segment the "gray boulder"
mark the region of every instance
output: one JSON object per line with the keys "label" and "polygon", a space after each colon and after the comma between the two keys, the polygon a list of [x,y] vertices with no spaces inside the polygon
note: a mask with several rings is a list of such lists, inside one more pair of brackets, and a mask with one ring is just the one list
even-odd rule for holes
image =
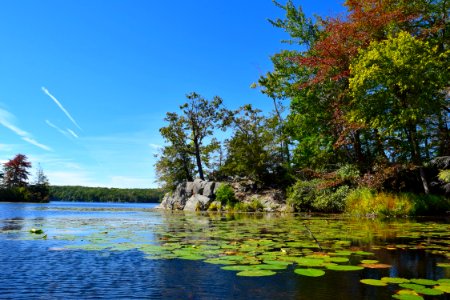
{"label": "gray boulder", "polygon": [[184,211],[189,211],[206,210],[212,201],[210,198],[202,195],[197,194],[193,194],[187,201],[184,207]]}

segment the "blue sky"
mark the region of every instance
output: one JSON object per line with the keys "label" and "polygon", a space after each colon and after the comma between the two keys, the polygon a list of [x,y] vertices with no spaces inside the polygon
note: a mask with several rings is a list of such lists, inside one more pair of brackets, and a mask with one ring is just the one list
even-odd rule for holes
{"label": "blue sky", "polygon": [[[164,124],[163,119],[167,111],[175,111],[186,100],[185,95],[194,91],[209,99],[216,95],[222,97],[227,108],[235,108],[248,103],[267,111],[271,108],[271,101],[250,86],[261,75],[271,70],[270,56],[287,47],[279,42],[288,37],[280,30],[272,27],[267,20],[283,16],[283,12],[269,0],[176,0],[172,1],[140,0],[16,0],[0,2],[0,162],[4,162],[20,153],[27,155],[34,167],[40,164],[52,185],[74,185],[141,188],[155,187],[154,154],[163,143],[158,131]],[[338,0],[297,1],[307,14],[334,15],[343,11],[342,1]]]}

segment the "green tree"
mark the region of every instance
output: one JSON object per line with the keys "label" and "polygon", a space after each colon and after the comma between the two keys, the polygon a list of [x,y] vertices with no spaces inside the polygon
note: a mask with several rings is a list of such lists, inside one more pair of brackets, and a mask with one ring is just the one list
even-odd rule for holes
{"label": "green tree", "polygon": [[273,131],[270,127],[270,119],[265,118],[258,109],[254,109],[249,103],[233,113],[232,123],[233,131],[233,136],[226,142],[227,152],[227,158],[221,169],[221,173],[230,176],[238,176],[247,177],[258,182],[262,182],[266,179],[268,174],[275,173],[276,167],[282,164],[277,158],[277,149],[273,137]]}
{"label": "green tree", "polygon": [[350,88],[354,97],[351,105],[352,109],[350,115],[351,120],[371,129],[375,129],[386,142],[385,150],[390,151],[389,158],[396,160],[403,157],[420,167],[422,181],[425,193],[430,192],[422,166],[427,152],[437,152],[430,143],[430,128],[435,120],[441,116],[443,107],[448,107],[448,100],[442,92],[450,79],[448,62],[450,51],[439,53],[438,49],[406,32],[401,32],[396,36],[392,36],[381,42],[373,42],[367,49],[361,50],[359,55],[351,66]]}
{"label": "green tree", "polygon": [[[164,182],[167,188],[185,180],[192,181],[194,173],[197,173],[200,179],[205,180],[205,171],[212,165],[211,158],[211,154],[215,151],[220,148],[218,141],[211,137],[216,129],[223,126],[226,122],[225,118],[226,112],[222,105],[222,99],[216,96],[212,100],[208,100],[196,93],[191,93],[187,95],[188,102],[180,106],[181,114],[171,112],[166,115],[165,121],[169,122],[168,126],[161,128],[160,133],[168,144],[163,149],[156,166],[158,178],[159,182]],[[196,167],[196,172],[194,172],[193,163]]]}

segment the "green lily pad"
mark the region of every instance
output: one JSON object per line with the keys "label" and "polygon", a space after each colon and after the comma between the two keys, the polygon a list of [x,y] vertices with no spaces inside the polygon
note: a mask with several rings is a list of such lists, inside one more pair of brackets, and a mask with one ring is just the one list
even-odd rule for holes
{"label": "green lily pad", "polygon": [[335,263],[345,263],[349,262],[349,259],[346,257],[329,257],[331,258],[327,258],[326,261],[329,261]]}
{"label": "green lily pad", "polygon": [[324,275],[325,273],[325,271],[318,269],[314,269],[310,268],[306,269],[298,268],[300,269],[296,269],[293,271],[297,274],[310,277],[319,277]]}
{"label": "green lily pad", "polygon": [[251,277],[255,277],[270,276],[274,275],[277,273],[270,270],[245,270],[235,274],[238,276]]}
{"label": "green lily pad", "polygon": [[292,262],[283,261],[271,260],[265,260],[263,261],[265,264],[269,264],[278,265],[287,266],[292,264]]}
{"label": "green lily pad", "polygon": [[421,290],[420,289],[419,293],[424,295],[431,296],[436,296],[444,294],[444,291],[434,288],[425,288]]}
{"label": "green lily pad", "polygon": [[325,267],[328,268],[326,269],[337,271],[356,271],[363,270],[364,268],[360,266],[348,265],[330,265]]}
{"label": "green lily pad", "polygon": [[411,279],[410,281],[416,284],[423,285],[432,286],[437,284],[438,282],[433,280],[427,279]]}
{"label": "green lily pad", "polygon": [[224,270],[235,271],[241,271],[250,270],[254,269],[254,267],[249,265],[231,265],[227,266],[224,266],[220,268]]}
{"label": "green lily pad", "polygon": [[361,279],[360,282],[368,285],[377,286],[386,286],[387,284],[387,283],[381,280],[375,279]]}
{"label": "green lily pad", "polygon": [[450,293],[450,285],[439,285],[434,288],[442,291],[446,293]]}
{"label": "green lily pad", "polygon": [[450,263],[437,263],[437,266],[443,268],[450,268]]}
{"label": "green lily pad", "polygon": [[378,260],[361,260],[361,264],[375,264],[379,262]]}
{"label": "green lily pad", "polygon": [[395,277],[382,277],[381,280],[387,283],[398,284],[407,283],[411,282],[408,279]]}
{"label": "green lily pad", "polygon": [[411,283],[403,283],[405,284],[400,284],[399,286],[406,289],[409,289],[419,292],[421,292],[419,291],[425,288],[425,286],[417,284]]}
{"label": "green lily pad", "polygon": [[270,270],[285,270],[287,267],[287,265],[283,265],[269,264],[259,264],[254,266],[259,269]]}
{"label": "green lily pad", "polygon": [[401,294],[395,294],[397,295],[393,295],[394,300],[395,299],[404,300],[421,300],[425,299],[421,296],[417,295]]}

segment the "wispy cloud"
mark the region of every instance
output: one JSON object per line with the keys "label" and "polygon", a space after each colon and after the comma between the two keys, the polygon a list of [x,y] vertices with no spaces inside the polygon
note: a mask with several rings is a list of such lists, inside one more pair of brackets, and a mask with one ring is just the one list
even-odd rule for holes
{"label": "wispy cloud", "polygon": [[57,126],[53,124],[53,123],[48,120],[44,121],[46,122],[46,124],[55,129],[62,134],[66,136],[68,136],[68,133]]}
{"label": "wispy cloud", "polygon": [[59,132],[67,137],[72,137],[79,138],[79,137],[74,131],[70,129],[64,130],[54,124],[50,121],[49,120],[45,120],[46,124],[51,127],[58,131]]}
{"label": "wispy cloud", "polygon": [[41,87],[42,91],[52,99],[56,104],[65,114],[75,126],[81,130],[83,129],[81,128],[70,114],[63,106],[58,100],[58,99],[51,94],[45,87]]}
{"label": "wispy cloud", "polygon": [[21,138],[23,139],[23,140],[40,148],[48,151],[52,151],[53,150],[49,147],[45,145],[40,143],[34,139],[30,137],[25,136]]}
{"label": "wispy cloud", "polygon": [[68,131],[73,137],[78,138],[80,137],[72,130],[71,129],[67,129],[67,133]]}
{"label": "wispy cloud", "polygon": [[12,131],[19,136],[25,141],[38,147],[44,150],[51,151],[52,151],[52,149],[44,144],[40,143],[33,138],[31,134],[17,127],[14,123],[15,116],[9,112],[5,110],[0,108],[0,124]]}

